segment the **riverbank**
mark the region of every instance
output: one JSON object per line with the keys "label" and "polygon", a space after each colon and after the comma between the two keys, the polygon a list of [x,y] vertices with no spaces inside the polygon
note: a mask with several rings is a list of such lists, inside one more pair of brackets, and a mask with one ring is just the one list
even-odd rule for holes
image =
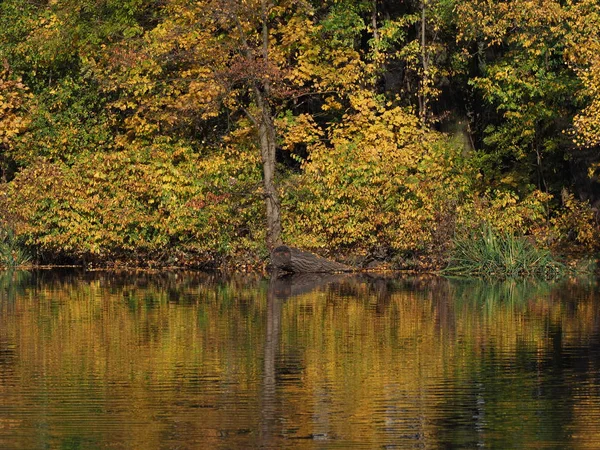
{"label": "riverbank", "polygon": [[[473,266],[479,265],[484,269],[479,271],[464,272],[448,270],[450,256],[433,258],[424,256],[396,257],[379,254],[357,254],[347,253],[331,259],[349,266],[354,273],[381,273],[423,275],[430,274],[454,277],[503,279],[512,277],[557,278],[568,276],[591,275],[600,275],[597,255],[577,253],[565,254],[553,257],[554,270],[550,272],[537,272],[533,269],[518,271],[513,268],[511,273],[496,268],[496,272],[490,271],[484,272],[486,266],[492,263],[497,265],[498,261],[470,261]],[[83,261],[64,263],[54,263],[50,262],[38,263],[34,261],[16,265],[0,264],[0,270],[29,270],[82,269],[86,271],[136,271],[149,273],[174,271],[179,273],[188,271],[225,274],[242,273],[268,276],[272,271],[269,257],[263,254],[253,254],[247,253],[242,257],[225,257],[209,259],[187,258],[183,255],[162,260],[132,258],[128,259]]]}

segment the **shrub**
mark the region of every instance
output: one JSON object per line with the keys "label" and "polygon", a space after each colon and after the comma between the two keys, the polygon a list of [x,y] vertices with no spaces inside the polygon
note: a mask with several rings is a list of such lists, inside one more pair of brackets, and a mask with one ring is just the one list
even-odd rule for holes
{"label": "shrub", "polygon": [[261,223],[263,203],[259,193],[260,179],[259,164],[251,164],[254,151],[236,150],[234,156],[221,152],[209,152],[201,156],[188,147],[164,141],[108,153],[102,152],[81,154],[72,165],[40,159],[21,171],[6,188],[6,195],[0,198],[1,207],[17,217],[16,233],[43,258],[54,262],[63,258],[105,262],[115,260],[166,261],[180,256],[208,261],[230,255],[239,249],[246,250],[249,242],[263,242]]}
{"label": "shrub", "polygon": [[533,190],[525,195],[519,196],[515,192],[508,190],[487,189],[483,193],[474,196],[473,200],[463,206],[458,226],[462,229],[473,230],[482,229],[487,224],[499,232],[511,234],[537,234],[540,227],[545,227],[548,214],[548,205],[553,196],[538,190]]}
{"label": "shrub", "polygon": [[[303,164],[303,171],[284,192],[282,197],[285,241],[300,247],[336,251],[349,249],[354,252],[367,251],[377,247],[390,249],[392,253],[412,251],[426,251],[432,246],[443,211],[444,218],[453,215],[470,191],[473,174],[460,146],[454,145],[438,133],[422,130],[415,115],[400,108],[384,106],[374,102],[363,107],[356,106],[356,112],[347,115],[342,123],[329,127],[326,139],[304,139],[312,143],[308,147],[309,158]],[[318,138],[325,132],[317,129],[314,133]]]}
{"label": "shrub", "polygon": [[571,250],[577,250],[585,252],[592,252],[600,248],[600,231],[597,223],[595,219],[595,213],[588,201],[578,201],[573,194],[563,189],[561,195],[562,207],[558,209],[555,215],[551,220],[551,225],[549,233],[554,239],[553,244],[560,248],[568,247]]}

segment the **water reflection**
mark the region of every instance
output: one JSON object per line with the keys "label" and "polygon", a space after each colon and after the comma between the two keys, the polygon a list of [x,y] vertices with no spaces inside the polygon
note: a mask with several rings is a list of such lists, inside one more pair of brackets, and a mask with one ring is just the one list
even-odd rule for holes
{"label": "water reflection", "polygon": [[[264,362],[263,379],[262,402],[261,410],[262,416],[262,429],[261,442],[263,446],[269,445],[273,440],[274,433],[277,433],[277,417],[276,380],[276,359],[279,347],[281,330],[281,316],[282,298],[277,294],[280,292],[281,282],[277,279],[272,279],[269,283],[269,287],[267,291],[267,313],[266,334],[264,342]],[[284,286],[283,291],[287,291]]]}
{"label": "water reflection", "polygon": [[225,278],[195,274],[37,273],[0,275],[0,448],[158,448],[307,447],[470,448],[481,446],[505,448],[538,447],[594,448],[600,441],[600,304],[595,281],[554,284],[457,282],[434,278],[397,279],[371,276],[299,276],[266,280],[253,276]]}

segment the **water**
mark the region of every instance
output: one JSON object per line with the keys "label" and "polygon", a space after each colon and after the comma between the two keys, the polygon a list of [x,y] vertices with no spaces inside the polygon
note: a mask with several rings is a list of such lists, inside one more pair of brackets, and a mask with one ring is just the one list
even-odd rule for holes
{"label": "water", "polygon": [[457,282],[434,278],[392,279],[344,276],[304,277],[274,281],[251,276],[222,279],[208,275],[51,272],[0,274],[0,449],[58,449],[317,448],[600,448],[600,296],[595,282],[566,281],[558,284]]}

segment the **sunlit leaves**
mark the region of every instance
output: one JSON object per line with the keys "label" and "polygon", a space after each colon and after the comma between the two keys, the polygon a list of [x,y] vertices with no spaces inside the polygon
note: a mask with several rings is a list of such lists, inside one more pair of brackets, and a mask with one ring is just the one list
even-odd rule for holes
{"label": "sunlit leaves", "polygon": [[9,72],[3,70],[0,74],[0,145],[5,149],[9,148],[13,143],[16,136],[27,128],[29,122],[29,118],[24,106],[27,99],[32,97],[32,95],[20,79],[11,79]]}
{"label": "sunlit leaves", "polygon": [[304,173],[297,192],[289,194],[290,207],[293,212],[288,218],[287,226],[291,237],[304,246],[338,248],[354,247],[366,250],[381,245],[400,251],[427,248],[436,226],[436,215],[440,210],[449,208],[468,188],[470,183],[458,148],[422,131],[416,116],[398,107],[388,107],[364,91],[350,98],[355,112],[346,115],[342,123],[330,129],[326,140],[331,145],[326,145],[320,140],[313,140],[309,147],[310,159],[304,163]]}
{"label": "sunlit leaves", "polygon": [[[6,70],[0,79],[0,133],[3,171],[8,179],[21,169],[14,183],[1,189],[11,194],[11,210],[22,213],[21,232],[44,251],[80,255],[117,255],[155,252],[160,248],[190,248],[228,252],[260,242],[266,215],[260,201],[283,194],[288,243],[300,246],[364,250],[381,244],[399,252],[427,248],[441,228],[474,224],[481,215],[498,227],[533,232],[553,215],[539,213],[554,193],[573,181],[562,173],[574,145],[593,147],[599,142],[598,0],[565,3],[552,0],[385,2],[366,0],[251,0],[77,1],[23,2],[8,0],[0,3],[0,62]],[[268,123],[272,161],[277,150],[279,192],[261,187],[261,138]],[[462,121],[467,144],[450,141],[431,129]]]}
{"label": "sunlit leaves", "polygon": [[15,148],[19,137],[28,127],[31,121],[30,111],[28,111],[27,105],[33,96],[27,87],[23,84],[21,79],[15,79],[6,69],[0,73],[0,178],[6,182],[10,163],[15,152]]}
{"label": "sunlit leaves", "polygon": [[574,119],[575,133],[575,140],[577,144],[587,147],[600,144],[600,3],[596,0],[586,0],[579,2],[569,2],[568,19],[573,25],[569,30],[567,37],[568,46],[566,56],[567,61],[577,74],[584,87],[578,93],[579,97],[585,102],[585,107]]}
{"label": "sunlit leaves", "polygon": [[572,93],[577,90],[577,81],[573,73],[565,63],[564,56],[566,46],[565,35],[569,27],[567,12],[561,3],[553,0],[513,0],[508,2],[466,1],[457,3],[457,10],[460,18],[458,38],[470,48],[477,46],[477,61],[481,75],[471,79],[470,84],[474,86],[488,104],[495,109],[499,119],[487,124],[484,133],[485,151],[495,159],[493,170],[486,173],[492,179],[506,176],[501,172],[509,170],[524,181],[509,188],[523,190],[535,173],[537,187],[550,190],[551,164],[559,164],[570,147],[563,133],[569,127],[569,119],[575,108]]}
{"label": "sunlit leaves", "polygon": [[250,164],[251,159],[241,150],[232,150],[238,163],[225,165],[225,155],[207,155],[201,160],[186,147],[168,142],[157,142],[142,149],[129,148],[115,152],[82,155],[72,166],[40,160],[21,172],[10,186],[3,207],[17,216],[18,232],[45,255],[63,254],[92,259],[121,258],[134,252],[145,258],[162,258],[164,249],[171,247],[195,253],[215,254],[226,240],[233,245],[257,227],[242,231],[253,222],[260,199],[257,193],[259,182],[258,164]]}

